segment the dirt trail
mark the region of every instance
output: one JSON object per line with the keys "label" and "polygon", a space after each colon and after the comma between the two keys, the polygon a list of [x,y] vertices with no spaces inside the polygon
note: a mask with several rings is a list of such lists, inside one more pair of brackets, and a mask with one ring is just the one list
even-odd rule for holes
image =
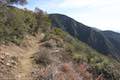
{"label": "dirt trail", "polygon": [[20,60],[21,64],[20,68],[21,66],[20,70],[19,79],[17,80],[27,80],[25,79],[29,80],[27,79],[31,80],[28,78],[32,78],[30,77],[31,75],[30,74],[32,70],[32,58],[31,58],[33,54],[37,52],[37,50],[35,49],[30,49],[32,50],[28,50],[27,54],[26,52],[24,56],[23,54],[23,58]]}
{"label": "dirt trail", "polygon": [[[30,41],[29,44],[30,42],[31,46],[24,50],[24,53],[21,57],[20,62],[21,64],[18,69],[18,75],[17,80],[32,80],[31,74],[33,66],[32,62],[32,58],[30,57],[32,57],[34,53],[38,52],[39,48],[38,42],[36,41]],[[32,42],[32,43],[31,44],[31,42]]]}

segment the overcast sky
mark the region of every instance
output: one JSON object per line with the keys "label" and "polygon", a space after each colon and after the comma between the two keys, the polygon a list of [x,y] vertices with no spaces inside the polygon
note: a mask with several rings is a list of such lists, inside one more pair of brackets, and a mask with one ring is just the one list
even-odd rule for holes
{"label": "overcast sky", "polygon": [[59,13],[67,15],[73,18],[78,21],[83,23],[92,27],[95,27],[99,29],[106,30],[112,30],[120,32],[120,0],[28,0],[28,4],[25,7],[29,9],[34,10],[35,7],[37,7],[43,10],[48,12],[49,13]]}

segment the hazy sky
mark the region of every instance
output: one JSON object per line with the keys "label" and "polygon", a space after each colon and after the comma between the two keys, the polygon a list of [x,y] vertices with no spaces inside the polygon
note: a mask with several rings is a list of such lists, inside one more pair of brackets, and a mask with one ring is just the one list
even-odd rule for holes
{"label": "hazy sky", "polygon": [[92,27],[96,27],[103,30],[110,30],[119,31],[120,33],[120,0],[28,0],[28,4],[24,7],[30,8],[28,9],[34,10],[35,7],[39,7],[40,9],[44,9],[43,10],[48,12],[49,13],[59,13],[67,15],[73,18],[78,21],[83,23]]}

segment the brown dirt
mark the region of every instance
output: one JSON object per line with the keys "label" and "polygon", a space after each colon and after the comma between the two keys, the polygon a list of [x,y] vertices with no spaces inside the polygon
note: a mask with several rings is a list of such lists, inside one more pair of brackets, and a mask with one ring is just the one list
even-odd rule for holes
{"label": "brown dirt", "polygon": [[[17,46],[17,45],[11,43],[10,44],[6,46],[6,45],[2,45],[0,46],[0,60],[2,57],[5,58],[6,55],[8,55],[8,57],[13,56],[16,57],[18,61],[17,63],[18,63],[18,65],[11,65],[9,62],[4,62],[9,59],[8,58],[6,60],[3,60],[3,63],[6,63],[7,65],[5,65],[5,69],[8,69],[8,70],[2,70],[5,71],[5,73],[8,73],[9,71],[8,70],[10,70],[10,74],[6,75],[5,77],[2,77],[0,76],[0,80],[3,80],[4,79],[4,80],[11,80],[11,79],[14,80],[15,79],[15,80],[32,80],[30,72],[31,73],[31,70],[33,66],[32,66],[32,58],[31,58],[33,54],[36,53],[39,49],[38,47],[39,47],[39,44],[38,44],[39,40],[36,38],[32,36],[28,36],[24,40],[21,46]],[[14,71],[10,67],[8,67],[10,65],[11,67],[16,67],[16,68],[14,68]],[[0,75],[3,75],[3,72],[0,71]],[[9,77],[8,76],[10,76],[10,74],[13,74],[13,76]],[[2,68],[2,66],[3,64],[1,64],[0,66]],[[1,54],[4,53],[4,55]],[[5,78],[5,77],[8,77],[8,78]],[[13,77],[14,76],[14,78]],[[8,66],[7,65],[8,65]]]}

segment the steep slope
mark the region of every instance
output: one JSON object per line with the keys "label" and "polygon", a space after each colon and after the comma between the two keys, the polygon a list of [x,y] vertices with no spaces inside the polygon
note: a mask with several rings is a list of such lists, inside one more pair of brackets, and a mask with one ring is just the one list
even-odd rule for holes
{"label": "steep slope", "polygon": [[[66,80],[64,79],[71,80],[99,80],[104,78],[106,80],[119,80],[120,78],[120,63],[113,59],[105,56],[91,48],[86,44],[75,38],[71,36],[67,33],[58,28],[50,29],[51,24],[47,14],[45,14],[42,12],[38,10],[37,12],[33,12],[25,9],[25,10],[20,9],[13,7],[6,6],[4,5],[5,6],[0,6],[0,56],[0,79],[3,80]],[[88,29],[86,27],[85,31],[90,29]]]}
{"label": "steep slope", "polygon": [[120,33],[119,33],[112,31],[106,30],[108,31],[102,31],[107,37],[115,39],[119,41],[120,39]]}
{"label": "steep slope", "polygon": [[118,33],[111,31],[103,31],[104,35],[107,37],[108,37],[112,44],[114,44],[114,45],[117,49],[119,53],[120,51],[120,44],[119,46],[120,42],[120,33]]}
{"label": "steep slope", "polygon": [[[120,78],[119,70],[120,70],[119,66],[120,64],[117,62],[104,56],[97,52],[92,49],[85,44],[76,40],[67,34],[62,32],[63,31],[59,32],[60,31],[58,28],[57,30],[53,30],[51,33],[47,34],[42,33],[37,36],[32,36],[30,35],[25,38],[21,44],[21,46],[18,46],[12,43],[8,45],[1,45],[0,48],[1,52],[0,53],[0,74],[4,76],[0,76],[1,79],[5,79],[10,80],[8,79],[17,80],[44,80],[48,79],[55,80],[67,79],[70,80],[72,79],[77,80],[81,79],[82,80],[89,80],[96,79],[98,77],[103,78],[106,80],[116,80]],[[11,58],[9,60],[9,57],[13,57]],[[43,34],[46,36],[43,37]],[[5,66],[4,67],[4,68],[1,67]],[[6,75],[3,74],[7,73],[6,74]],[[3,55],[4,53],[4,57]]]}
{"label": "steep slope", "polygon": [[86,43],[93,48],[102,53],[105,55],[107,55],[111,56],[117,60],[120,60],[120,54],[118,49],[117,46],[115,46],[114,42],[111,42],[111,39],[104,35],[102,31],[92,28],[78,22],[67,16],[59,14],[50,14],[49,16],[52,22],[52,27],[56,27],[60,28],[65,31],[72,35],[73,36]]}

